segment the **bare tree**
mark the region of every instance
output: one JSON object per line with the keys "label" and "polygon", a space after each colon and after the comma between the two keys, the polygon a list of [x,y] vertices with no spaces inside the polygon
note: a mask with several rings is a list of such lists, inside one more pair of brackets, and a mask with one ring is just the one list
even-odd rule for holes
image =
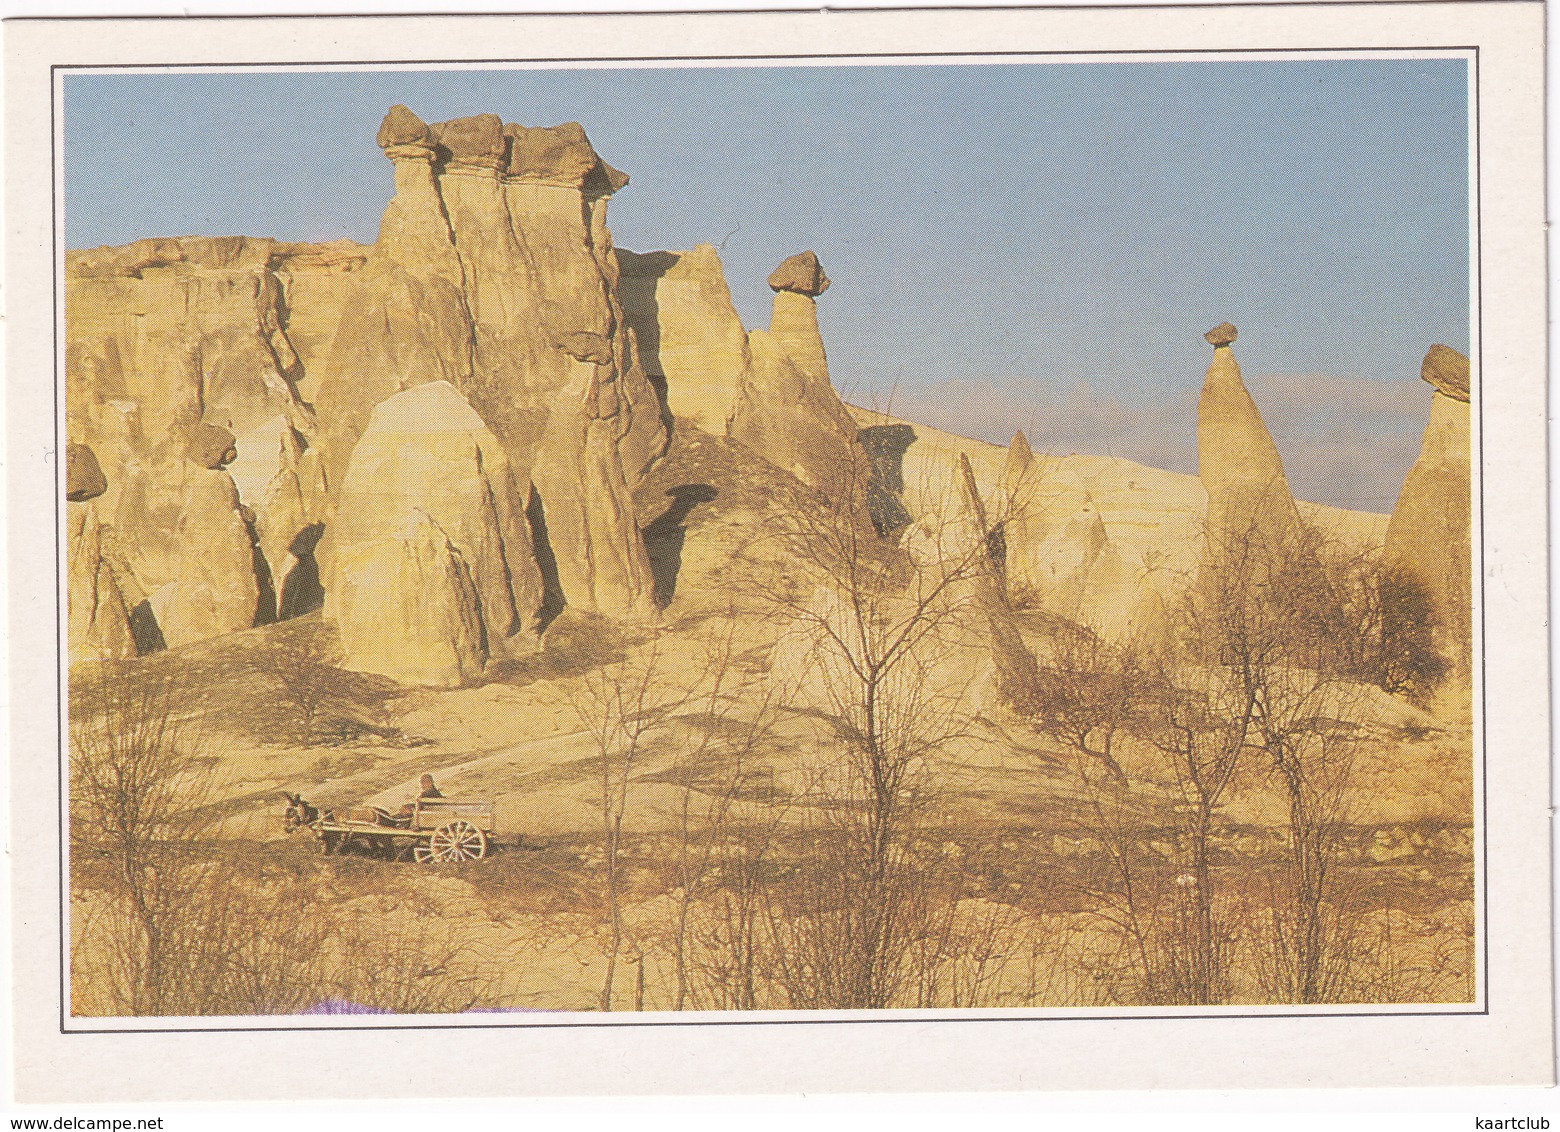
{"label": "bare tree", "polygon": [[73,674],[70,710],[70,834],[73,877],[90,873],[101,880],[110,901],[113,988],[108,993],[115,1013],[165,1015],[178,1003],[178,982],[191,974],[184,953],[187,941],[177,927],[199,859],[197,848],[210,829],[211,776],[189,718],[185,689],[162,670],[106,662]]}
{"label": "bare tree", "polygon": [[246,714],[258,725],[303,745],[332,740],[349,739],[366,732],[385,738],[398,734],[373,718],[394,686],[384,678],[342,669],[333,635],[317,617],[286,621],[268,630],[246,655],[246,667],[265,684],[270,695],[267,701],[252,705]]}
{"label": "bare tree", "polygon": [[[677,883],[677,908],[673,939],[674,990],[672,1008],[682,1011],[694,995],[693,917],[700,904],[714,898],[722,905],[723,946],[738,977],[722,980],[725,994],[754,1007],[756,993],[754,918],[748,901],[758,892],[752,884],[754,857],[764,854],[781,813],[772,813],[766,822],[738,824],[748,809],[743,799],[768,786],[766,801],[773,801],[773,775],[753,759],[771,735],[778,701],[776,685],[766,679],[748,704],[739,701],[738,615],[732,607],[707,641],[703,674],[686,702],[694,715],[683,721],[693,728],[693,739],[683,751],[674,864]],[[717,871],[723,887],[733,891],[711,892]],[[721,868],[723,862],[734,862],[738,868]]]}
{"label": "bare tree", "polygon": [[785,513],[773,532],[789,559],[803,566],[813,587],[771,586],[762,595],[786,628],[780,647],[792,669],[805,675],[806,706],[825,727],[829,752],[813,777],[819,793],[799,815],[807,836],[808,870],[804,879],[788,888],[773,927],[785,937],[776,948],[793,1006],[879,1009],[891,1004],[906,983],[909,948],[923,927],[923,869],[911,849],[938,786],[937,764],[946,747],[968,732],[964,700],[973,665],[959,663],[960,650],[971,643],[980,614],[970,590],[990,567],[990,549],[982,531],[963,517],[929,521],[906,534],[911,550],[877,534],[858,502],[861,492],[845,490]]}
{"label": "bare tree", "polygon": [[1273,946],[1276,951],[1277,995],[1303,1003],[1325,1002],[1338,992],[1337,963],[1329,963],[1328,880],[1357,746],[1362,736],[1360,674],[1350,660],[1360,636],[1371,630],[1350,619],[1350,610],[1324,565],[1321,540],[1309,529],[1265,530],[1255,525],[1212,538],[1196,598],[1204,613],[1200,644],[1207,652],[1203,659],[1223,670],[1235,690],[1233,699],[1250,718],[1250,736],[1280,788],[1288,809],[1288,862],[1284,897],[1273,913]]}
{"label": "bare tree", "polygon": [[618,965],[626,942],[623,914],[622,863],[625,818],[636,774],[641,771],[653,737],[684,697],[668,684],[663,667],[661,635],[653,633],[643,648],[622,661],[586,673],[577,684],[571,701],[576,717],[590,737],[599,764],[597,809],[601,820],[603,869],[602,884],[603,915],[606,927],[606,969],[598,1007],[605,1012],[614,1009]]}

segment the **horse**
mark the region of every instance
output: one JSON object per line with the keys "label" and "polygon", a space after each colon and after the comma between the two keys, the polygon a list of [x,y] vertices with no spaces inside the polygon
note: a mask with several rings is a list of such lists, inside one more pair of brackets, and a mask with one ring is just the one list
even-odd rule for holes
{"label": "horse", "polygon": [[300,795],[283,791],[283,796],[287,803],[282,819],[283,831],[289,835],[301,828],[312,827],[322,816],[321,810],[304,800]]}
{"label": "horse", "polygon": [[349,851],[349,845],[358,851],[389,858],[403,857],[410,853],[412,844],[399,845],[392,838],[322,827],[322,822],[332,826],[342,823],[350,823],[355,826],[375,826],[387,828],[408,828],[411,820],[410,815],[394,814],[384,808],[375,806],[356,807],[339,811],[320,808],[306,801],[298,794],[282,792],[287,804],[282,821],[284,833],[289,835],[301,829],[309,829],[317,834],[319,851],[326,856]]}

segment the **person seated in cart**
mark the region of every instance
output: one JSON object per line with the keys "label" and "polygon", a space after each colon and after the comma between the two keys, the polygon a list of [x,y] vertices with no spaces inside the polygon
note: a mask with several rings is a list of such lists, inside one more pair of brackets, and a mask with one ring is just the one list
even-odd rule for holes
{"label": "person seated in cart", "polygon": [[444,797],[436,786],[432,774],[424,772],[421,776],[419,782],[420,791],[416,798],[402,805],[397,816],[402,820],[402,824],[410,825],[410,821],[416,810],[416,802],[423,799],[434,799]]}

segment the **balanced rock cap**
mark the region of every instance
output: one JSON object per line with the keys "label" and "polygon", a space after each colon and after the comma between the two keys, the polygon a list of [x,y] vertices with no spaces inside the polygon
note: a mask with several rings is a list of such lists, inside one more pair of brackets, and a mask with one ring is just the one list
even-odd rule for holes
{"label": "balanced rock cap", "polygon": [[455,119],[437,125],[431,129],[436,139],[449,153],[451,160],[459,164],[487,164],[495,166],[503,157],[505,148],[503,122],[497,115],[489,113]]}
{"label": "balanced rock cap", "polygon": [[190,460],[200,466],[212,470],[221,469],[236,459],[236,441],[233,433],[223,427],[201,421],[190,430],[187,453]]}
{"label": "balanced rock cap", "polygon": [[1216,348],[1225,347],[1233,343],[1237,337],[1237,328],[1232,324],[1226,321],[1208,331],[1204,335],[1205,340]]}
{"label": "balanced rock cap", "polygon": [[404,105],[398,104],[391,107],[384,118],[376,136],[376,143],[382,148],[401,145],[427,145],[431,140],[429,127],[414,113]]}
{"label": "balanced rock cap", "polygon": [[1457,351],[1440,344],[1433,344],[1422,361],[1421,378],[1441,393],[1455,400],[1466,403],[1470,401],[1470,364],[1468,359]]}
{"label": "balanced rock cap", "polygon": [[817,297],[827,290],[830,284],[815,253],[809,250],[789,257],[781,263],[768,279],[768,285],[774,292],[789,291],[811,297]]}
{"label": "balanced rock cap", "polygon": [[[510,138],[507,175],[521,179],[580,186],[604,164],[592,146],[582,126],[576,122],[568,122],[552,127],[528,127],[512,123],[503,126],[503,131]],[[627,183],[627,177],[620,174],[621,182],[617,187]]]}
{"label": "balanced rock cap", "polygon": [[100,496],[106,492],[108,484],[93,450],[88,445],[69,443],[66,452],[66,499],[72,502],[84,502]]}

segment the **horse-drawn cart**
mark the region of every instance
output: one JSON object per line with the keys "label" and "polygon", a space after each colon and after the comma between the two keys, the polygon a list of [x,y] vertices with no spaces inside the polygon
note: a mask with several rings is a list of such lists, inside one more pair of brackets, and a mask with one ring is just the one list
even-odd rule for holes
{"label": "horse-drawn cart", "polygon": [[494,806],[491,801],[441,798],[420,798],[409,805],[410,813],[394,814],[376,807],[353,809],[341,814],[331,810],[321,811],[290,794],[288,814],[284,824],[288,831],[306,827],[315,834],[321,852],[327,855],[361,849],[402,860],[411,859],[421,863],[470,861],[486,857],[494,845]]}

